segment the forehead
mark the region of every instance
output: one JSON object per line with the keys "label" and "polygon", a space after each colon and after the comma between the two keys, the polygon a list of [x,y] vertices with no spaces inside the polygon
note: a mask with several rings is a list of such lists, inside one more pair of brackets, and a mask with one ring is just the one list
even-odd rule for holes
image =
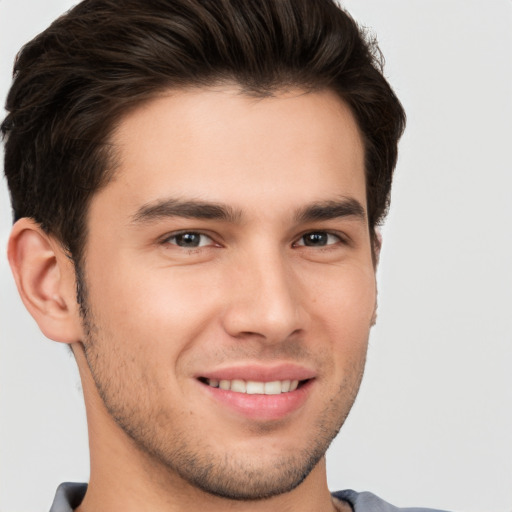
{"label": "forehead", "polygon": [[308,93],[297,90],[262,98],[249,97],[235,88],[219,87],[204,89],[170,91],[144,104],[128,114],[118,125],[111,138],[119,161],[115,179],[96,195],[110,194],[120,208],[134,211],[144,204],[167,196],[199,199],[232,204],[239,209],[249,206],[254,198],[275,208],[276,203],[298,209],[304,201],[329,199],[333,196],[353,195],[365,206],[364,161],[363,144],[357,125],[349,108],[336,94],[328,90]]}

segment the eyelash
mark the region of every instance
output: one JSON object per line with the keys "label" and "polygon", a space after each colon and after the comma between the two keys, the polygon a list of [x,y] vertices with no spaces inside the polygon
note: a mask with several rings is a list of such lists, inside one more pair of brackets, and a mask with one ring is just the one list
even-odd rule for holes
{"label": "eyelash", "polygon": [[[341,244],[346,244],[346,239],[340,234],[335,232],[323,230],[317,230],[315,231],[309,231],[303,234],[299,237],[298,241],[293,244],[295,246],[316,248],[319,249],[328,250],[334,246]],[[327,243],[324,245],[314,246],[316,245],[308,245],[305,243],[299,243],[299,241],[305,242],[303,241],[307,236],[311,236],[314,235],[326,235],[327,239],[331,238],[335,238],[337,240],[333,243]]]}
{"label": "eyelash", "polygon": [[[315,231],[309,231],[301,235],[292,245],[292,247],[304,247],[328,250],[339,244],[347,244],[346,238],[340,234],[335,232],[323,230],[317,230]],[[164,245],[168,244],[191,251],[203,249],[213,245],[217,245],[211,236],[199,231],[188,231],[184,230],[184,231],[177,232],[165,237],[161,243]],[[170,242],[173,240],[177,241],[178,238],[187,235],[193,235],[209,239],[209,243],[201,245],[201,241],[199,241],[199,245],[189,247],[181,246],[177,243]],[[327,240],[334,238],[337,240],[333,243],[327,243],[324,245],[307,245],[304,239],[308,236],[317,235],[327,235]]]}
{"label": "eyelash", "polygon": [[[189,231],[185,230],[183,231],[174,233],[166,237],[162,240],[162,244],[166,245],[167,244],[189,250],[195,250],[202,249],[211,245],[212,242],[215,243],[211,236],[201,232],[197,231]],[[170,243],[173,239],[175,240],[186,235],[197,235],[203,238],[207,238],[211,241],[207,244],[188,247],[178,245],[178,243]]]}

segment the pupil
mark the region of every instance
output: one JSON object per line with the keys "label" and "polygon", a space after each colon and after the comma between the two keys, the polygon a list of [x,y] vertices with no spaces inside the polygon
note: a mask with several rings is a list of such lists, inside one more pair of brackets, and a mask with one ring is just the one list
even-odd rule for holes
{"label": "pupil", "polygon": [[200,242],[200,235],[196,233],[183,233],[185,234],[177,235],[176,240],[177,244],[183,247],[198,247]]}
{"label": "pupil", "polygon": [[325,233],[318,232],[316,233],[311,233],[305,236],[304,238],[304,242],[306,246],[321,246],[326,245],[327,241],[327,234]]}

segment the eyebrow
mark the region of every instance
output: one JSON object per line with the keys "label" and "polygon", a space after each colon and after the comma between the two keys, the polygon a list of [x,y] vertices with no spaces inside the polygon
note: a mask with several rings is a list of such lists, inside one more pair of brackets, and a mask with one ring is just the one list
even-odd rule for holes
{"label": "eyebrow", "polygon": [[362,221],[366,221],[366,213],[364,208],[360,202],[353,198],[342,198],[339,200],[333,200],[323,201],[311,204],[299,210],[295,217],[298,223],[329,220],[346,217],[354,217]]}
{"label": "eyebrow", "polygon": [[140,224],[147,223],[171,217],[180,217],[193,219],[214,220],[219,220],[229,222],[237,222],[242,216],[242,212],[226,205],[217,203],[198,200],[182,200],[175,198],[163,199],[144,205],[138,209],[131,219],[133,223]]}
{"label": "eyebrow", "polygon": [[[183,200],[175,198],[169,198],[149,203],[140,207],[131,219],[132,223],[143,224],[171,217],[177,217],[206,220],[217,220],[234,223],[240,221],[243,216],[242,211],[223,204],[213,202],[197,200]],[[312,203],[298,210],[295,215],[295,221],[299,223],[328,220],[346,217],[354,217],[362,221],[366,220],[365,208],[355,198],[342,198],[338,200],[329,200]]]}

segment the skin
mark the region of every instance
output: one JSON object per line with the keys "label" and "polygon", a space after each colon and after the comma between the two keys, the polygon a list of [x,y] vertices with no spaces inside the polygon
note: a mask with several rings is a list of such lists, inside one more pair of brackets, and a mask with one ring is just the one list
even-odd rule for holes
{"label": "skin", "polygon": [[[333,504],[327,486],[323,454],[348,415],[362,378],[370,328],[374,320],[376,299],[375,270],[367,221],[363,147],[358,128],[348,107],[332,92],[287,91],[264,99],[250,98],[231,86],[167,93],[133,111],[121,121],[112,137],[118,159],[114,179],[93,197],[88,216],[88,234],[84,263],[86,302],[81,313],[74,297],[76,283],[73,266],[58,243],[26,218],[18,222],[11,237],[9,256],[22,298],[48,337],[73,345],[82,380],[88,418],[91,455],[91,484],[79,511],[183,510],[318,511],[346,509],[347,504]],[[229,407],[197,378],[213,372],[276,371],[284,366],[308,372],[307,385],[293,408],[274,417],[266,400],[256,405],[254,414]],[[197,202],[219,205],[231,215],[198,218]],[[175,214],[177,201],[193,203],[194,217]],[[311,205],[323,207],[323,218],[312,218]],[[184,234],[200,243],[197,247],[184,247]]]}

